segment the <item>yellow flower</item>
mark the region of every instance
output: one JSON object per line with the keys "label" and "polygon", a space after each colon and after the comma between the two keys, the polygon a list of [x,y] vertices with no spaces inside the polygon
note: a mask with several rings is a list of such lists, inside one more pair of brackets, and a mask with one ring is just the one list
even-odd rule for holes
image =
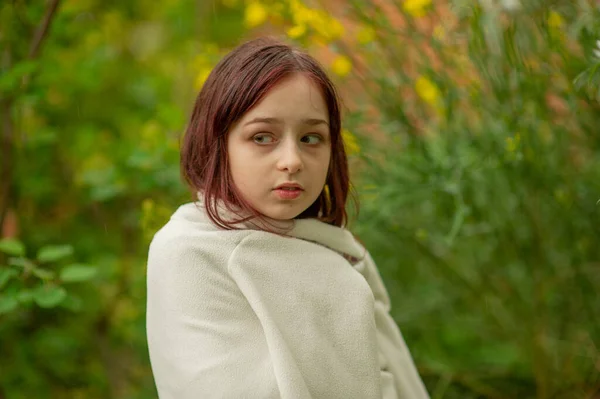
{"label": "yellow flower", "polygon": [[149,198],[147,198],[142,201],[142,212],[144,216],[150,216],[153,210],[154,210],[154,206],[155,204],[153,200]]}
{"label": "yellow flower", "polygon": [[343,25],[336,19],[330,16],[325,12],[321,10],[312,10],[313,12],[309,21],[310,26],[317,32],[320,37],[315,38],[320,39],[325,44],[334,40],[338,39],[343,35],[345,30]]}
{"label": "yellow flower", "polygon": [[508,153],[512,153],[516,152],[519,146],[520,142],[520,135],[521,134],[517,133],[512,137],[507,137],[506,140],[506,150]]}
{"label": "yellow flower", "polygon": [[426,13],[426,8],[431,4],[431,0],[405,0],[403,4],[403,8],[405,12],[414,17],[423,17]]}
{"label": "yellow flower", "polygon": [[344,27],[337,19],[333,18],[323,18],[322,21],[316,28],[319,29],[319,32],[326,40],[331,41],[338,39],[343,36],[345,31]]}
{"label": "yellow flower", "polygon": [[564,21],[561,15],[555,11],[553,10],[549,13],[548,17],[547,22],[550,28],[559,29],[564,25]]}
{"label": "yellow flower", "polygon": [[245,14],[244,18],[245,24],[248,28],[253,28],[258,26],[264,23],[268,16],[268,12],[266,7],[261,3],[257,1],[251,1],[247,6],[245,10]]}
{"label": "yellow flower", "polygon": [[433,37],[439,41],[443,41],[446,37],[446,32],[444,28],[440,25],[436,25],[433,31]]}
{"label": "yellow flower", "polygon": [[343,140],[346,151],[349,156],[353,155],[361,153],[360,152],[360,147],[355,136],[348,130],[343,128],[342,133],[342,140]]}
{"label": "yellow flower", "polygon": [[287,30],[287,36],[293,39],[296,39],[302,36],[306,33],[306,26],[304,25],[296,25]]}
{"label": "yellow flower", "polygon": [[342,55],[338,55],[333,61],[331,65],[331,70],[336,74],[340,76],[346,76],[350,72],[352,68],[352,64],[348,57]]}
{"label": "yellow flower", "polygon": [[317,11],[309,8],[305,6],[300,2],[296,0],[292,0],[290,3],[290,10],[292,14],[293,21],[297,24],[307,24],[312,22],[318,19],[318,15]]}
{"label": "yellow flower", "polygon": [[376,33],[374,29],[370,26],[362,26],[359,30],[356,35],[357,41],[361,44],[366,44],[372,42],[375,38]]}
{"label": "yellow flower", "polygon": [[161,125],[155,120],[151,119],[146,122],[140,130],[141,138],[144,144],[149,143],[155,142],[160,138],[161,132]]}
{"label": "yellow flower", "polygon": [[196,78],[194,86],[196,90],[200,90],[202,88],[212,69],[208,67],[203,67],[199,72]]}
{"label": "yellow flower", "polygon": [[288,36],[293,37],[294,34],[304,33],[299,26],[312,27],[318,34],[314,39],[324,44],[339,38],[343,35],[345,30],[343,25],[336,19],[330,16],[327,12],[307,7],[299,0],[289,0],[289,10],[292,16],[292,20],[296,26],[288,31]]}
{"label": "yellow flower", "polygon": [[423,76],[419,76],[415,84],[415,89],[420,98],[429,104],[434,106],[437,105],[441,95],[439,90],[437,86],[431,81],[427,78]]}

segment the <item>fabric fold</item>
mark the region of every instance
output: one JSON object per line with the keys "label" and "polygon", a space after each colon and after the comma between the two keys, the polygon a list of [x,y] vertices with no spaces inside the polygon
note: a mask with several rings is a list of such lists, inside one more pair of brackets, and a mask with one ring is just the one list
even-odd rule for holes
{"label": "fabric fold", "polygon": [[[428,397],[399,329],[390,315],[390,300],[378,270],[370,255],[348,230],[311,219],[300,219],[285,225],[285,236],[266,232],[251,221],[242,223],[239,230],[224,230],[213,224],[200,201],[182,205],[152,240],[148,260],[147,334],[151,362],[160,399],[257,397],[291,399],[423,399]],[[240,216],[219,208],[222,216],[235,218]]]}

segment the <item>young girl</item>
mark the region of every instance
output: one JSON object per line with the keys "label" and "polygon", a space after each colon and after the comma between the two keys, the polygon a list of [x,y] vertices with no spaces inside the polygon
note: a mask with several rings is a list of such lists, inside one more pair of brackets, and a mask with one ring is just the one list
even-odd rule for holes
{"label": "young girl", "polygon": [[399,330],[389,313],[390,299],[371,256],[344,226],[347,218],[345,206],[349,188],[347,160],[341,136],[340,110],[334,86],[317,62],[307,54],[273,39],[257,39],[237,47],[215,67],[198,95],[180,154],[182,171],[198,200],[180,206],[161,230],[156,233],[149,249],[147,277],[147,335],[152,368],[159,395],[163,399],[211,398],[356,399],[428,398],[427,394]]}

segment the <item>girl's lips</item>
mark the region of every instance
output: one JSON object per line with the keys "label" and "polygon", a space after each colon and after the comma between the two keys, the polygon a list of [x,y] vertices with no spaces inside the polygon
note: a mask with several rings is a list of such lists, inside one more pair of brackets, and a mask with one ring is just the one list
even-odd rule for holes
{"label": "girl's lips", "polygon": [[279,185],[274,189],[296,189],[303,190],[303,188],[301,184],[294,182],[286,182],[284,183]]}
{"label": "girl's lips", "polygon": [[286,199],[289,200],[294,199],[300,196],[303,191],[304,190],[296,189],[292,190],[280,189],[274,189],[275,193],[282,199]]}

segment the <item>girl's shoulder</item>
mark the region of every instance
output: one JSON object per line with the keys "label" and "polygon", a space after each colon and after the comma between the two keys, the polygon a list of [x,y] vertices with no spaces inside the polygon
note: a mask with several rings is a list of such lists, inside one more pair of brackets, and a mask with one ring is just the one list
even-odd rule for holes
{"label": "girl's shoulder", "polygon": [[263,257],[270,255],[282,258],[300,256],[304,256],[308,253],[326,255],[328,250],[335,252],[353,264],[365,256],[365,249],[355,238],[349,230],[324,223],[316,219],[301,219],[295,220],[291,229],[284,234],[277,234],[255,228],[246,228],[235,230],[226,230],[214,224],[202,206],[197,203],[187,203],[180,206],[172,215],[168,221],[154,236],[150,246],[150,256],[160,253],[162,258],[175,259],[182,256],[188,257],[228,259],[235,250],[240,255],[250,252],[254,254],[263,253]]}
{"label": "girl's shoulder", "polygon": [[213,224],[202,208],[195,203],[188,203],[182,205],[173,213],[168,221],[154,234],[149,247],[149,257],[160,253],[162,257],[167,256],[173,259],[191,254],[214,254],[220,258],[226,253],[233,251],[236,245],[253,232],[248,230],[224,230]]}

